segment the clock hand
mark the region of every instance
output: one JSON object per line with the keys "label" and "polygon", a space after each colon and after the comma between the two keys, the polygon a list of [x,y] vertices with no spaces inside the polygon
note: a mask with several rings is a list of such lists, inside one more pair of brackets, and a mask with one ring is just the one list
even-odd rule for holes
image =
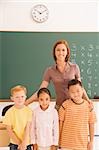
{"label": "clock hand", "polygon": [[33,10],[37,11],[40,15],[41,13],[39,10],[35,9]]}
{"label": "clock hand", "polygon": [[42,14],[44,12],[47,11],[46,8],[45,10],[41,11]]}

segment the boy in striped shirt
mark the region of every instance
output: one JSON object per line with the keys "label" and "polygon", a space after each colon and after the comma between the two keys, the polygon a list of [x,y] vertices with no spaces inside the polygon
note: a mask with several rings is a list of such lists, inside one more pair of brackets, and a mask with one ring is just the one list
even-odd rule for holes
{"label": "boy in striped shirt", "polygon": [[[86,100],[82,99],[83,92],[83,88],[81,82],[78,80],[74,79],[68,82],[68,89],[70,97],[70,99],[66,100],[62,105],[59,110],[59,122],[60,132],[59,145],[61,148],[61,150],[93,150],[94,129],[94,124],[96,121],[95,113],[93,109],[91,108],[90,110],[89,104]],[[89,138],[88,140],[88,136],[89,134]]]}

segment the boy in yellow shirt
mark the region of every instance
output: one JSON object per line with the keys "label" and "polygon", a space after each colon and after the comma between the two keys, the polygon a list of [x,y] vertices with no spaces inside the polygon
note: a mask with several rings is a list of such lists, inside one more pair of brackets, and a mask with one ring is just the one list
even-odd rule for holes
{"label": "boy in yellow shirt", "polygon": [[31,146],[29,134],[30,132],[30,127],[32,116],[32,110],[26,106],[24,105],[27,95],[26,97],[27,92],[26,88],[23,86],[19,85],[14,87],[11,89],[11,100],[14,101],[14,106],[13,106],[6,112],[3,122],[6,125],[8,133],[10,137],[10,142],[9,147],[10,145],[10,150],[31,150]]}

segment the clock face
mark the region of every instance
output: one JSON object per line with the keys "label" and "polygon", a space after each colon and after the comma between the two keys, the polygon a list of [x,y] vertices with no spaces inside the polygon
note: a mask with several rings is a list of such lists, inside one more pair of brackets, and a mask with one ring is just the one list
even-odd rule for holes
{"label": "clock face", "polygon": [[37,5],[35,5],[32,10],[32,16],[34,21],[41,23],[47,20],[49,15],[49,12],[46,6],[41,4]]}

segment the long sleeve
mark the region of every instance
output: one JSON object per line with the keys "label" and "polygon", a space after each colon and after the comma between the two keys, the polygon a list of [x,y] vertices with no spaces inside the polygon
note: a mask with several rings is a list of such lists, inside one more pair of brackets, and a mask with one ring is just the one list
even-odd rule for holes
{"label": "long sleeve", "polygon": [[33,114],[31,126],[30,132],[31,144],[36,144],[36,120],[35,111]]}
{"label": "long sleeve", "polygon": [[53,145],[58,145],[59,135],[59,124],[58,113],[56,109],[54,110],[54,114],[53,127]]}

